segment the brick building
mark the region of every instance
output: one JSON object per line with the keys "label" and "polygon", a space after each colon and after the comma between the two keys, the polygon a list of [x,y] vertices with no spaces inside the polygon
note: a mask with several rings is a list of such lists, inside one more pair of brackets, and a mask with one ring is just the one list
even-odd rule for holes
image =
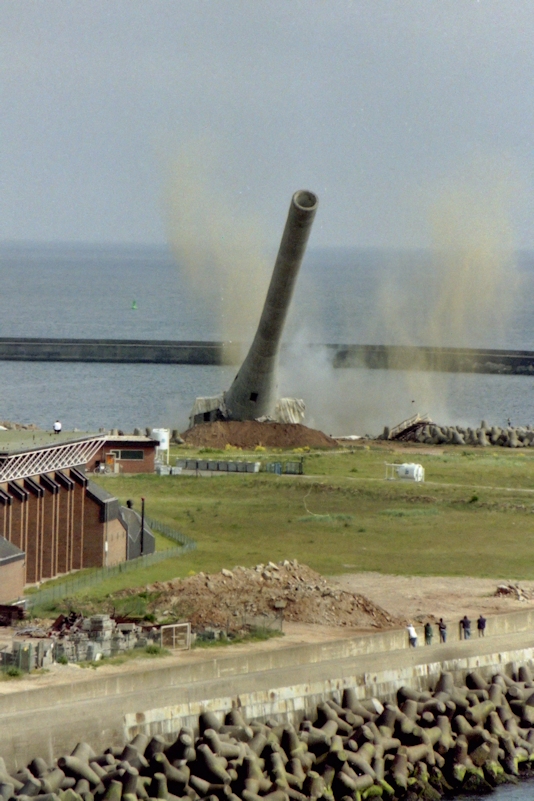
{"label": "brick building", "polygon": [[[44,432],[22,432],[0,431],[0,544],[5,543],[0,549],[0,588],[6,580],[6,588],[17,585],[17,591],[13,595],[11,589],[2,590],[0,598],[11,594],[10,601],[20,595],[20,575],[24,584],[31,584],[78,569],[115,565],[129,558],[128,531],[121,519],[118,500],[108,492],[87,478],[84,467],[103,446],[104,437],[99,435],[51,434]],[[154,550],[153,538],[148,538],[145,553]],[[4,551],[6,562],[1,562]]]}
{"label": "brick building", "polygon": [[23,595],[25,580],[25,553],[0,535],[0,603],[8,603],[19,598]]}
{"label": "brick building", "polygon": [[98,471],[99,465],[106,466],[113,471],[124,473],[155,473],[155,465],[156,449],[159,444],[159,440],[140,435],[106,435],[103,439],[101,446],[91,458],[87,464],[87,472]]}

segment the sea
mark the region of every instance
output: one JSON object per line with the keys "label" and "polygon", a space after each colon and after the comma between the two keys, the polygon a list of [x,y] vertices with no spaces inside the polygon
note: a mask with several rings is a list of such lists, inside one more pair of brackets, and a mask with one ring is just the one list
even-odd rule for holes
{"label": "sea", "polygon": [[[433,344],[438,345],[534,349],[534,254],[520,253],[474,267],[464,260],[451,268],[430,252],[348,248],[309,249],[302,266],[285,334],[287,347],[280,370],[280,394],[304,397],[308,411],[307,423],[333,434],[375,434],[418,411],[428,413],[438,423],[478,424],[480,420],[503,425],[510,419],[516,425],[534,423],[534,377],[528,376],[452,374],[356,369],[333,369],[325,357],[310,354],[307,343]],[[182,264],[167,247],[18,244],[0,245],[0,337],[48,337],[192,340],[227,340],[229,331],[247,346],[253,334],[245,309],[262,298],[267,285],[252,274],[233,281],[216,269],[211,275]],[[0,365],[0,418],[50,429],[58,417],[67,430],[93,431],[116,428],[131,432],[136,427],[167,427],[185,430],[194,397],[216,394],[230,386],[236,367],[2,361]],[[533,780],[495,789],[492,801],[524,801],[534,793]],[[230,284],[236,296],[230,306],[223,300]]]}
{"label": "sea", "polygon": [[[447,255],[423,251],[309,247],[302,265],[285,331],[286,348],[280,371],[279,396],[302,396],[307,406],[306,422],[331,434],[378,434],[385,425],[392,426],[416,412],[427,413],[436,423],[478,425],[482,419],[491,424],[534,424],[534,377],[526,376],[456,374],[333,368],[324,352],[306,349],[308,343],[412,344],[534,349],[534,253]],[[183,264],[166,246],[55,244],[0,244],[0,336],[192,340],[232,339],[243,343],[244,352],[253,335],[256,318],[246,311],[260,307],[267,287],[265,276],[241,270],[238,277],[229,275],[232,267],[196,270],[194,263]],[[87,431],[157,427],[185,430],[194,398],[216,394],[229,387],[237,368],[208,366],[2,361],[0,365],[0,418],[50,429],[55,419],[61,419],[64,429]]]}

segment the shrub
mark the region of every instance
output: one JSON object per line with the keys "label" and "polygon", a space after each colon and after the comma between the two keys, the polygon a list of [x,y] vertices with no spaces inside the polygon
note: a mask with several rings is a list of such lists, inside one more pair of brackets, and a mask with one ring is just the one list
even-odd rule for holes
{"label": "shrub", "polygon": [[146,654],[153,655],[163,655],[167,651],[160,646],[156,644],[149,644],[144,649]]}

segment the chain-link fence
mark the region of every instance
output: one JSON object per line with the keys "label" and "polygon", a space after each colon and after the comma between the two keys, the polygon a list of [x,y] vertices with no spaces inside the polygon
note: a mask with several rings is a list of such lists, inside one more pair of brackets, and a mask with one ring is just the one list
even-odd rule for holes
{"label": "chain-link fence", "polygon": [[196,548],[196,542],[180,532],[152,518],[145,516],[145,522],[147,526],[177,543],[175,547],[156,552],[123,562],[113,566],[84,571],[74,574],[60,583],[42,589],[27,596],[26,600],[28,609],[45,606],[61,599],[72,596],[85,589],[99,584],[113,576],[141,568],[148,567],[168,559],[178,557]]}

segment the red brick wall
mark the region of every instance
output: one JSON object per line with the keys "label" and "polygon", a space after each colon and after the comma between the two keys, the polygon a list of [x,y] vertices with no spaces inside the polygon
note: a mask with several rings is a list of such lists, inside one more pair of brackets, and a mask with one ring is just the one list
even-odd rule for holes
{"label": "red brick wall", "polygon": [[108,544],[106,564],[109,566],[118,564],[126,560],[127,552],[127,535],[126,531],[118,519],[110,521],[106,525],[107,546]]}
{"label": "red brick wall", "polygon": [[58,522],[57,531],[58,542],[57,543],[57,572],[60,574],[69,572],[72,568],[73,540],[73,506],[74,490],[69,490],[61,486],[58,496],[57,517]]}
{"label": "red brick wall", "polygon": [[14,495],[11,508],[11,542],[23,551],[26,551],[27,543],[27,513],[26,515],[27,502],[18,500]]}
{"label": "red brick wall", "polygon": [[71,494],[72,499],[73,513],[72,561],[70,569],[79,569],[86,565],[83,564],[83,554],[85,534],[85,488],[74,482],[74,488]]}
{"label": "red brick wall", "polygon": [[6,540],[11,541],[11,508],[9,505],[0,503],[0,535],[4,537]]}
{"label": "red brick wall", "polygon": [[25,582],[25,559],[20,559],[0,566],[0,603],[8,603],[19,598],[23,595]]}
{"label": "red brick wall", "polygon": [[83,550],[83,567],[99,567],[105,565],[105,525],[100,519],[101,509],[100,505],[89,497],[86,497],[85,502],[84,527]]}
{"label": "red brick wall", "polygon": [[41,578],[50,578],[58,574],[58,495],[45,488],[45,494],[41,501],[43,509],[42,548],[42,567]]}
{"label": "red brick wall", "polygon": [[111,441],[105,443],[102,447],[86,466],[87,473],[93,472],[97,461],[101,463],[105,463],[106,455],[110,453],[114,450],[143,450],[144,454],[143,460],[117,460],[120,467],[120,472],[129,474],[148,473],[154,473],[155,469],[155,446],[143,443],[134,443],[130,445],[126,443],[119,443]]}
{"label": "red brick wall", "polygon": [[29,492],[27,507],[28,527],[26,553],[26,577],[27,583],[35,583],[41,580],[42,576],[42,556],[43,544],[42,540],[43,522],[43,516],[42,499],[36,496],[33,492]]}
{"label": "red brick wall", "polygon": [[[55,492],[43,481],[40,486],[42,497],[38,497],[29,487],[31,482],[26,481],[27,499],[21,501],[7,485],[0,485],[13,498],[11,507],[0,503],[0,534],[25,552],[26,556],[18,570],[25,572],[25,583],[32,583],[80,568],[114,565],[126,560],[127,552],[127,534],[118,519],[103,523],[101,503],[86,493],[86,488],[71,477],[74,486],[70,490],[50,474],[50,478],[58,484],[59,491]],[[21,480],[15,483],[22,487],[25,483]],[[12,597],[19,597],[18,589]],[[39,485],[39,477],[34,481]],[[107,552],[105,546],[107,540]]]}

